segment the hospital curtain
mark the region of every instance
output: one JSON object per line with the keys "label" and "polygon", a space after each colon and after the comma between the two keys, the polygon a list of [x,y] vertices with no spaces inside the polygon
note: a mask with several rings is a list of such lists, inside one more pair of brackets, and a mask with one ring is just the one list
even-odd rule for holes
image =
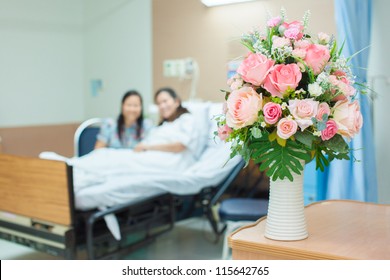
{"label": "hospital curtain", "polygon": [[[362,130],[353,139],[350,143],[351,152],[350,154],[351,160],[334,160],[327,170],[325,191],[326,195],[326,199],[349,199],[373,202],[377,202],[377,185],[373,128],[371,110],[369,96],[358,93],[357,97],[360,103],[362,113],[364,121]],[[359,0],[335,0],[335,12],[339,43],[346,41],[343,50],[343,55],[346,57],[356,54],[351,61],[353,73],[356,77],[356,82],[367,82],[367,75],[368,59],[370,40],[372,1],[368,0],[363,1]]]}

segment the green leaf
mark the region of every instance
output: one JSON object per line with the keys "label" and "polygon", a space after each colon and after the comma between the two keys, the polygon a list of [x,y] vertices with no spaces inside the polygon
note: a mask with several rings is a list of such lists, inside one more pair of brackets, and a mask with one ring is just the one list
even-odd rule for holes
{"label": "green leaf", "polygon": [[252,42],[246,39],[242,39],[241,42],[244,46],[248,48],[251,52],[255,53],[255,51],[253,47]]}
{"label": "green leaf", "polygon": [[251,130],[251,132],[254,138],[261,138],[262,134],[261,130],[257,127],[252,127]]}
{"label": "green leaf", "polygon": [[303,144],[309,148],[312,148],[313,144],[314,140],[315,142],[316,137],[311,133],[306,130],[302,132],[301,131],[297,131],[295,135],[294,135],[297,141]]}
{"label": "green leaf", "polygon": [[258,163],[260,171],[266,171],[266,175],[270,177],[273,180],[288,178],[291,182],[293,178],[292,173],[301,174],[304,168],[299,160],[309,161],[311,159],[310,154],[310,150],[304,146],[298,145],[295,141],[287,140],[285,146],[280,146],[276,140],[271,142],[266,138],[260,138],[262,139],[257,139],[250,144],[249,147],[253,152],[251,156],[255,163]]}
{"label": "green leaf", "polygon": [[338,134],[337,134],[329,140],[325,141],[324,142],[324,146],[330,150],[331,150],[338,153],[347,153],[349,149],[348,144],[347,144],[342,136]]}

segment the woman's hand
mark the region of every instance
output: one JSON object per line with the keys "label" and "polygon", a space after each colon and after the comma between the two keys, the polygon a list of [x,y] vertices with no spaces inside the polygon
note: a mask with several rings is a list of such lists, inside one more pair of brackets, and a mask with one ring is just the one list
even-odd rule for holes
{"label": "woman's hand", "polygon": [[148,150],[148,146],[144,144],[142,143],[143,142],[139,143],[135,146],[133,150],[135,151],[133,152],[142,152]]}

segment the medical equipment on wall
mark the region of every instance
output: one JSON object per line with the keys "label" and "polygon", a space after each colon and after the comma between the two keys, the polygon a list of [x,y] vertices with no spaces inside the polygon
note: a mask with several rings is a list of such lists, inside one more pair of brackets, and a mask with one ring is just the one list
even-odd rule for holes
{"label": "medical equipment on wall", "polygon": [[191,101],[196,99],[197,87],[198,82],[199,78],[199,68],[198,64],[196,60],[192,58],[185,58],[183,59],[176,59],[164,60],[163,65],[163,73],[165,77],[176,77],[182,80],[191,80],[191,87],[190,91],[189,100]]}

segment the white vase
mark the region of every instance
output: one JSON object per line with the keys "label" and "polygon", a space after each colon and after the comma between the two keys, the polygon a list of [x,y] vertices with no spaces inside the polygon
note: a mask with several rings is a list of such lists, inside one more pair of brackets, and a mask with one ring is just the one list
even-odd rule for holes
{"label": "white vase", "polygon": [[292,172],[293,176],[293,183],[288,179],[279,180],[274,181],[270,180],[270,193],[268,211],[265,232],[265,237],[273,240],[288,241],[301,240],[308,237],[306,222],[304,211],[303,186],[303,179],[304,177],[303,170],[301,176]]}

